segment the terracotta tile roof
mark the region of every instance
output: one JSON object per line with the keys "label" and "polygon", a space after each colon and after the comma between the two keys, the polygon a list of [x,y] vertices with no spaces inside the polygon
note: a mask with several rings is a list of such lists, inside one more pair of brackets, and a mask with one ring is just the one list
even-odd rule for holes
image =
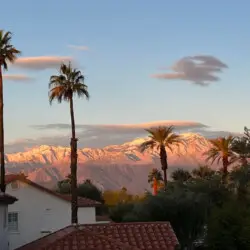
{"label": "terracotta tile roof", "polygon": [[94,224],[82,225],[77,228],[71,226],[58,231],[33,242],[17,249],[16,250],[76,250],[147,250],[151,249],[158,250],[156,249],[167,250],[175,250],[178,245],[178,241],[169,222],[149,222],[147,223],[120,223]]}
{"label": "terracotta tile roof", "polygon": [[[29,180],[25,175],[21,174],[18,175],[12,174],[8,175],[6,175],[5,180],[6,184],[9,184],[14,181],[18,181],[17,180],[28,184],[38,189],[43,192],[45,192],[49,194],[64,200],[70,202],[71,200],[71,195],[68,195],[60,194],[56,192],[46,188],[36,183]],[[101,203],[87,198],[82,197],[78,197],[78,206],[81,207],[96,207],[101,205]]]}

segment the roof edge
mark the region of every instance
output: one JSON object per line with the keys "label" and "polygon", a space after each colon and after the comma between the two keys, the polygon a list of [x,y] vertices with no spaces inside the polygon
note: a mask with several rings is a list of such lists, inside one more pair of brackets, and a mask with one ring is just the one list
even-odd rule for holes
{"label": "roof edge", "polygon": [[[9,175],[14,177],[9,181],[5,183],[8,184],[9,184],[13,182],[14,181],[20,181],[27,184],[32,186],[42,191],[44,191],[51,195],[67,202],[71,202],[71,199],[68,197],[71,197],[71,195],[66,195],[58,193],[39,184],[28,179],[25,175],[21,174],[17,175],[11,174]],[[85,201],[89,201],[89,204],[79,204],[79,200],[78,201],[78,206],[79,208],[86,207],[98,207],[102,205],[103,204],[99,202],[91,199],[79,196],[78,195],[78,200],[79,198],[81,202],[81,199],[85,199]]]}

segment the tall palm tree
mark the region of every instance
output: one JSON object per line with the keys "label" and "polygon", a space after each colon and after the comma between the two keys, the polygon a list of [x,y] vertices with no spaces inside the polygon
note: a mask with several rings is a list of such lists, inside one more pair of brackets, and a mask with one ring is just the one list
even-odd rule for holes
{"label": "tall palm tree", "polygon": [[183,136],[173,133],[174,128],[171,126],[167,127],[163,126],[159,126],[159,127],[150,128],[145,130],[149,133],[149,140],[146,141],[140,145],[140,149],[142,153],[143,152],[148,149],[156,149],[159,153],[162,168],[164,175],[163,180],[164,178],[164,188],[166,191],[167,181],[167,171],[168,167],[167,154],[167,149],[171,151],[173,154],[173,147],[177,147],[179,149],[180,145],[184,145],[185,147],[185,140],[181,137]]}
{"label": "tall palm tree", "polygon": [[4,144],[4,116],[3,89],[3,76],[2,67],[4,70],[8,70],[8,63],[14,63],[17,57],[21,52],[14,47],[11,43],[12,37],[12,33],[10,32],[4,32],[4,30],[0,30],[0,150],[1,158],[0,156],[1,170],[1,183],[0,188],[1,192],[5,192],[6,187],[5,182],[5,173]]}
{"label": "tall palm tree", "polygon": [[192,170],[192,175],[194,178],[205,179],[209,179],[213,176],[214,176],[216,172],[209,167],[210,166],[204,165],[199,165],[199,167]]}
{"label": "tall palm tree", "polygon": [[163,179],[161,171],[156,168],[154,168],[149,172],[148,177],[148,183],[150,183],[152,188],[153,188],[154,194],[156,194],[163,181]]}
{"label": "tall palm tree", "polygon": [[223,180],[226,181],[228,174],[228,167],[237,160],[235,155],[233,151],[232,150],[232,145],[235,138],[231,135],[230,135],[226,137],[220,137],[215,139],[211,139],[209,140],[211,144],[211,148],[205,152],[203,153],[206,157],[206,161],[209,162],[211,161],[212,165],[217,160],[217,164],[222,163],[222,168]]}
{"label": "tall palm tree", "polygon": [[73,69],[70,62],[68,65],[61,63],[60,71],[59,75],[54,75],[50,77],[49,88],[49,100],[51,105],[54,100],[57,100],[59,104],[63,101],[69,102],[70,106],[71,127],[72,133],[70,144],[71,148],[71,162],[70,166],[71,172],[70,174],[71,178],[71,191],[72,195],[71,208],[71,220],[72,224],[78,224],[78,218],[77,214],[78,210],[77,197],[77,141],[75,129],[75,124],[74,111],[73,98],[75,95],[79,97],[85,97],[89,100],[89,94],[88,90],[87,85],[84,84],[84,75],[78,69]]}
{"label": "tall palm tree", "polygon": [[191,175],[189,171],[188,171],[180,168],[172,172],[171,176],[174,181],[180,182],[182,183],[186,182],[191,179],[192,176]]}

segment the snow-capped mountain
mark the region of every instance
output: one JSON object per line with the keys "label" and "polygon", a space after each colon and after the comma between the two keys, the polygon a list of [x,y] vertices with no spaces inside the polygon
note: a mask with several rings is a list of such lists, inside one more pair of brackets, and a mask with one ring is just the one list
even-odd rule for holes
{"label": "snow-capped mountain", "polygon": [[[84,148],[78,150],[78,180],[82,181],[87,178],[91,179],[100,187],[106,189],[118,189],[124,186],[129,190],[135,192],[141,192],[148,187],[147,176],[150,170],[154,167],[160,167],[158,152],[154,151],[148,151],[141,153],[138,147],[147,139],[138,138],[134,140],[120,145],[112,145],[102,148]],[[10,154],[6,154],[6,164],[8,172],[18,172],[22,171],[28,175],[30,179],[36,182],[46,184],[56,184],[57,181],[63,179],[69,172],[70,148],[58,146],[59,147],[44,145],[32,148],[27,151]],[[189,169],[195,167],[200,163],[205,162],[201,154],[208,149],[210,145],[206,138],[198,134],[190,133],[183,134],[187,143],[187,147],[174,148],[173,153],[169,151],[169,171],[180,167]]]}

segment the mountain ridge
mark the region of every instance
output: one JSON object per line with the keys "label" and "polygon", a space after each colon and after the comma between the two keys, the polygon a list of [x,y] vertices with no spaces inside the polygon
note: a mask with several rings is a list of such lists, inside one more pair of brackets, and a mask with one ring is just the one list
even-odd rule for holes
{"label": "mountain ridge", "polygon": [[[138,146],[148,138],[135,138],[134,140],[118,145],[111,145],[101,148],[88,148],[78,149],[78,179],[80,182],[87,178],[94,180],[97,185],[102,189],[117,189],[125,186],[132,192],[142,192],[145,188],[149,188],[147,181],[148,172],[154,167],[161,168],[157,151],[148,151],[141,153]],[[28,175],[28,178],[39,183],[48,184],[55,183],[63,178],[69,173],[70,151],[70,147],[40,145],[23,152],[12,153],[4,155],[8,173],[16,173],[21,171]],[[200,163],[204,163],[204,158],[201,154],[210,147],[210,143],[206,138],[199,134],[193,133],[183,133],[182,136],[187,142],[187,147],[182,146],[173,148],[174,154],[168,152],[170,171],[179,167],[190,169],[195,167]]]}

